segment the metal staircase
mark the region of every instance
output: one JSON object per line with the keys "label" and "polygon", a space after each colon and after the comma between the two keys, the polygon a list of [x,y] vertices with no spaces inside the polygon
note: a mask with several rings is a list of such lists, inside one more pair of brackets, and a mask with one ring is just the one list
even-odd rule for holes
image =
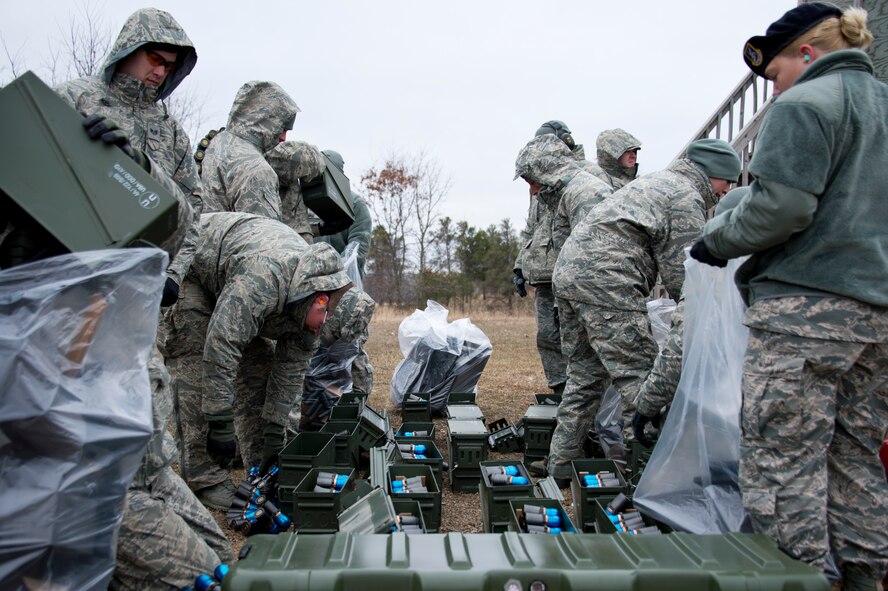
{"label": "metal staircase", "polygon": [[723,139],[731,144],[741,157],[742,169],[741,179],[739,185],[749,185],[748,165],[754,150],[754,144],[765,113],[769,105],[772,83],[750,72],[736,87],[681,150],[680,155],[684,155],[689,144],[699,139],[708,138]]}

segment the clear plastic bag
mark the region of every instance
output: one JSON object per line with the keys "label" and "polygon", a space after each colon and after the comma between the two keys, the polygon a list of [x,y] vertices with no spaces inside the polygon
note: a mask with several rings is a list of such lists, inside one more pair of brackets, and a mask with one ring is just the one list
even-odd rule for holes
{"label": "clear plastic bag", "polygon": [[433,412],[443,413],[451,392],[475,392],[483,370],[492,352],[492,346],[488,337],[467,318],[447,323],[448,310],[436,302],[429,300],[425,311],[417,310],[401,322],[398,334],[401,351],[405,357],[395,369],[390,388],[390,398],[395,407],[400,407],[405,397],[411,393],[430,392],[430,401]]}
{"label": "clear plastic bag", "polygon": [[363,285],[358,262],[358,252],[360,244],[354,241],[348,244],[340,256],[346,273],[354,285],[363,291]]}
{"label": "clear plastic bag", "polygon": [[300,431],[318,431],[328,419],[330,411],[343,394],[349,393],[353,390],[352,366],[358,355],[358,343],[336,340],[328,347],[321,347],[311,359],[310,366],[305,375],[299,427]]}
{"label": "clear plastic bag", "polygon": [[167,256],[158,249],[118,249],[66,255],[0,271],[0,451],[0,580],[4,589],[106,589],[114,569],[117,530],[122,517],[127,489],[139,465],[152,431],[151,392],[146,363],[155,341]]}
{"label": "clear plastic bag", "polygon": [[606,457],[611,457],[609,452],[612,448],[625,449],[623,438],[623,430],[624,424],[622,399],[619,392],[610,384],[604,394],[595,419],[595,430],[601,447]]}
{"label": "clear plastic bag", "polygon": [[653,336],[658,346],[658,350],[662,350],[671,327],[671,317],[677,305],[675,301],[670,298],[659,298],[659,299],[648,301],[646,305],[649,319]]}
{"label": "clear plastic bag", "polygon": [[738,486],[741,389],[743,363],[749,330],[742,324],[745,308],[732,278],[743,259],[733,259],[722,269],[700,263],[688,257],[684,266],[686,272],[684,286],[685,306],[682,374],[670,412],[635,492],[634,503],[637,508],[678,530],[699,534],[710,534],[741,531],[745,518]]}
{"label": "clear plastic bag", "polygon": [[[448,350],[447,336],[448,328],[448,310],[440,304],[432,300],[428,300],[426,310],[416,310],[400,323],[398,333],[399,347],[403,356],[408,356],[416,341],[422,338],[442,349]],[[458,354],[459,349],[454,346],[449,351],[454,354]]]}

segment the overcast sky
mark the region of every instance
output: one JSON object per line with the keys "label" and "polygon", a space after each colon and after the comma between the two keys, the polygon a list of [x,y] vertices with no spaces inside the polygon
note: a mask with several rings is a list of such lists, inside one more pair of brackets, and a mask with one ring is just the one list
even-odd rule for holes
{"label": "overcast sky", "polygon": [[[237,88],[250,79],[274,80],[290,93],[302,110],[289,137],[340,151],[346,162],[346,172],[356,185],[362,173],[391,152],[414,153],[424,149],[454,181],[441,213],[482,228],[508,217],[519,230],[523,226],[528,202],[526,183],[512,180],[516,154],[542,122],[553,119],[565,120],[592,160],[596,136],[604,129],[622,127],[643,141],[639,159],[642,174],[664,168],[747,72],[741,56],[742,44],[796,4],[796,0],[743,0],[527,1],[523,0],[371,1],[157,1],[152,5],[170,12],[181,24],[198,50],[198,64],[184,86],[205,102],[203,132],[224,125]],[[49,41],[57,38],[83,4],[68,0],[0,1],[0,32],[9,51],[39,73]],[[127,15],[146,4],[129,0],[93,0],[89,4],[115,38]]]}

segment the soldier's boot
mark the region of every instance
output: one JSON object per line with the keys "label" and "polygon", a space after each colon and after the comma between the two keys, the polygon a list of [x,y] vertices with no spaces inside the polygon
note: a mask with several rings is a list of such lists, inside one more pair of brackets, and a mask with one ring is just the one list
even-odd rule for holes
{"label": "soldier's boot", "polygon": [[545,459],[530,462],[527,466],[528,471],[532,474],[538,476],[544,477],[548,475],[547,466],[547,460]]}
{"label": "soldier's boot", "polygon": [[[549,473],[547,467],[547,460],[539,460],[538,461],[532,462],[526,466],[530,473],[539,476],[547,476]],[[565,478],[553,477],[552,479],[560,489],[565,489],[570,487],[571,478]]]}
{"label": "soldier's boot", "polygon": [[844,568],[844,578],[842,584],[842,591],[876,591],[878,582],[868,569],[858,566],[850,565]]}
{"label": "soldier's boot", "polygon": [[236,486],[227,477],[226,480],[214,485],[200,489],[195,491],[195,495],[202,504],[209,508],[222,510],[226,510],[230,508],[235,499]]}

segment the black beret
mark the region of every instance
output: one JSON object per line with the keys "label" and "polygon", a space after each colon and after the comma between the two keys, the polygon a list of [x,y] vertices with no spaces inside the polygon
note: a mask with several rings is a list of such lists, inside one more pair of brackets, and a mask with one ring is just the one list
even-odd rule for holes
{"label": "black beret", "polygon": [[757,75],[765,77],[765,71],[770,61],[802,34],[806,32],[827,18],[842,16],[842,10],[832,4],[818,3],[806,3],[798,6],[786,12],[781,18],[770,25],[767,30],[765,35],[751,37],[744,46],[743,57],[748,67]]}

